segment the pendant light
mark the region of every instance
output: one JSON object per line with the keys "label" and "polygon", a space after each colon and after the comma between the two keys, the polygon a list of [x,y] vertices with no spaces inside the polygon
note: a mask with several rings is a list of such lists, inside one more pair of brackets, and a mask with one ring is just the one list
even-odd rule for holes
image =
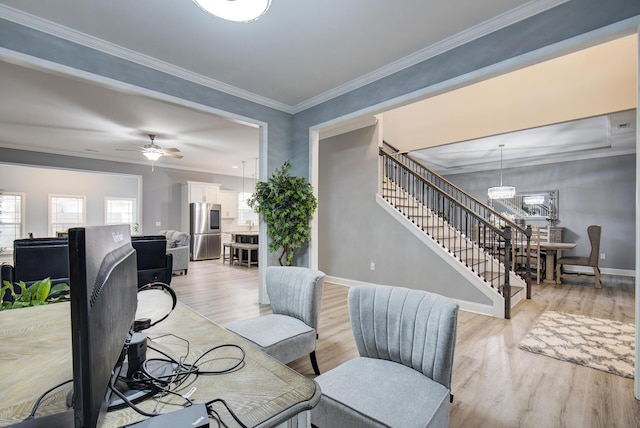
{"label": "pendant light", "polygon": [[503,185],[502,178],[502,166],[503,156],[502,156],[504,144],[500,144],[500,186],[492,187],[488,188],[488,195],[489,199],[509,199],[515,197],[516,190],[514,186],[507,186]]}

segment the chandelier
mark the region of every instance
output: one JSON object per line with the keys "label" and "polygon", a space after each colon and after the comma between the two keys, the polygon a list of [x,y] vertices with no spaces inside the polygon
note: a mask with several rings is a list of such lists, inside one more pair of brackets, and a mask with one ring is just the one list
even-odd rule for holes
{"label": "chandelier", "polygon": [[226,20],[237,22],[250,22],[256,20],[264,14],[271,4],[271,0],[194,0],[195,3],[207,12]]}
{"label": "chandelier", "polygon": [[489,199],[509,199],[515,197],[516,190],[514,186],[507,186],[503,185],[502,178],[502,163],[503,159],[502,154],[504,144],[500,144],[500,186],[492,187],[488,188],[488,195]]}

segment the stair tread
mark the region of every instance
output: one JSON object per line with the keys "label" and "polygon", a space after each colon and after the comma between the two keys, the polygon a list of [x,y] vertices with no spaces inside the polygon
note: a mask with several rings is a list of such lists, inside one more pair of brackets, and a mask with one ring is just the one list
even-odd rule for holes
{"label": "stair tread", "polygon": [[481,248],[480,243],[473,240],[470,232],[464,233],[453,229],[451,224],[442,217],[423,205],[404,188],[391,180],[385,179],[381,191],[383,198],[406,218],[435,241],[452,256],[459,260],[461,264],[469,269],[489,287],[503,295],[505,275],[509,275],[515,284],[510,284],[511,298],[518,296],[515,300],[511,300],[513,305],[524,299],[522,291],[526,289],[526,285],[519,285],[525,283],[520,277],[511,275],[509,270],[505,270],[500,254],[492,254],[499,244],[490,245],[485,249]]}

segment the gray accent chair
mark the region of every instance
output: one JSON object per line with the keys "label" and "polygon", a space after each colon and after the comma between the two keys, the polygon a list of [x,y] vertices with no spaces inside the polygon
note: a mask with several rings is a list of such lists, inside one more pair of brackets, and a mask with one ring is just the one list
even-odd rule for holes
{"label": "gray accent chair", "polygon": [[309,354],[315,374],[320,374],[315,353],[318,336],[318,324],[325,276],[323,272],[302,267],[269,266],[266,271],[266,287],[272,310],[272,314],[236,321],[228,324],[226,328],[281,362],[285,364]]}
{"label": "gray accent chair", "polygon": [[587,229],[588,236],[590,241],[591,249],[589,256],[567,256],[559,258],[556,262],[556,284],[561,284],[562,278],[573,277],[580,277],[581,273],[573,274],[564,273],[562,267],[565,265],[584,266],[593,268],[594,274],[589,276],[594,276],[595,280],[595,288],[601,288],[599,261],[599,253],[601,234],[601,226],[597,225],[590,225]]}
{"label": "gray accent chair", "polygon": [[165,236],[167,241],[167,254],[172,254],[173,260],[173,275],[182,274],[186,275],[188,270],[190,237],[188,233],[174,230],[162,230],[158,233]]}
{"label": "gray accent chair", "polygon": [[342,364],[315,379],[322,392],[319,404],[311,410],[311,424],[317,427],[345,428],[372,427],[447,427],[449,422],[450,403],[454,397],[450,394],[453,359],[456,337],[458,304],[448,298],[423,291],[380,285],[363,285],[351,288],[348,297],[349,311],[353,333],[360,356]]}

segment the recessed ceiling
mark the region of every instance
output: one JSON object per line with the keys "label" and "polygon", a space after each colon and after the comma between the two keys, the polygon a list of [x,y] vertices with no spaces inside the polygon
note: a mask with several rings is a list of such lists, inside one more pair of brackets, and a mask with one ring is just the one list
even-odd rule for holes
{"label": "recessed ceiling", "polygon": [[[447,175],[500,169],[500,155],[502,154],[504,168],[510,168],[622,155],[631,155],[635,154],[636,138],[636,109],[626,111],[514,132],[505,134],[423,149],[409,152],[422,163],[442,175]],[[501,153],[500,147],[504,145]]]}
{"label": "recessed ceiling", "polygon": [[637,36],[633,34],[585,49],[414,103],[384,113],[383,139],[403,152],[411,152],[440,174],[451,174],[499,168],[499,145],[504,144],[505,165],[512,167],[635,153],[638,58]]}

